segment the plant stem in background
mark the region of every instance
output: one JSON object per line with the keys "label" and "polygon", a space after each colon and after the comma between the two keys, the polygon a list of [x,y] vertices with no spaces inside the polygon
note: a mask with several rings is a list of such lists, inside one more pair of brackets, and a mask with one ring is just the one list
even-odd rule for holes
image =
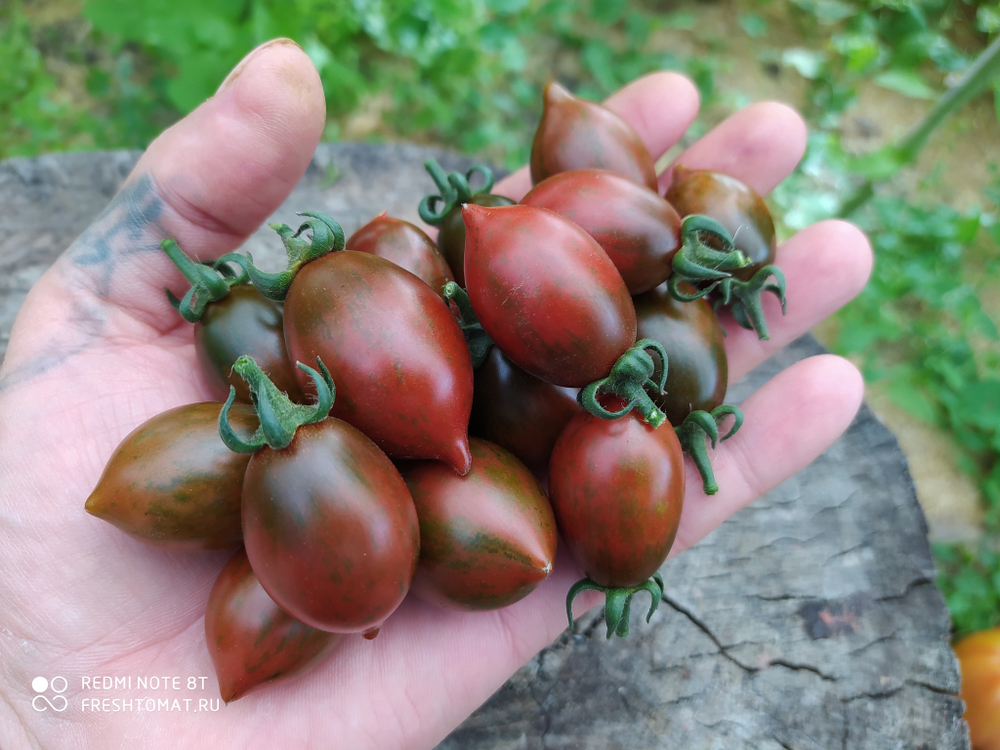
{"label": "plant stem in background", "polygon": [[[997,37],[969,67],[958,82],[941,96],[917,125],[898,143],[889,147],[889,156],[894,169],[914,163],[932,132],[951,114],[982,92],[1000,70],[1000,37]],[[847,218],[872,198],[876,179],[868,178],[843,201],[838,214],[841,218]]]}

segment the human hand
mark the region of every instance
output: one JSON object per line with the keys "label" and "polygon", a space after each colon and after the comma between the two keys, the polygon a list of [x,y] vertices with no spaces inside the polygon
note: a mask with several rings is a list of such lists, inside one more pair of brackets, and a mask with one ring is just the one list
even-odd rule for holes
{"label": "human hand", "polygon": [[[202,620],[209,589],[230,553],[191,555],[167,553],[143,545],[84,512],[83,504],[117,443],[138,424],[170,407],[214,397],[198,373],[190,329],[167,304],[161,287],[180,283],[180,276],[159,249],[160,239],[173,236],[195,258],[215,257],[236,248],[278,207],[305,171],[322,131],[325,109],[319,79],[306,55],[289,42],[258,50],[218,94],[152,144],[113,203],[35,286],[18,316],[0,376],[0,550],[0,697],[0,747],[144,747],[431,747],[566,628],[564,594],[581,573],[562,555],[551,577],[527,598],[503,610],[473,614],[443,611],[408,597],[373,641],[348,637],[309,674],[266,686],[215,712],[81,711],[75,693],[86,675],[208,675],[208,685],[194,697],[217,697]],[[721,491],[707,500],[693,466],[688,466],[688,495],[673,555],[694,544],[730,515],[810,462],[847,428],[861,400],[862,384],[856,369],[842,359],[827,354],[796,363],[744,402],[744,428],[712,454]],[[730,377],[734,381],[852,298],[865,282],[872,259],[862,233],[842,222],[823,222],[784,242],[776,260],[788,279],[788,315],[783,317],[771,296],[764,300],[771,340],[726,323]],[[765,195],[792,170],[803,152],[806,130],[798,116],[782,105],[756,104],[738,113],[682,153],[681,164],[729,171]],[[636,128],[655,157],[678,141],[698,113],[697,93],[689,81],[674,73],[658,73],[634,82],[606,103]],[[71,676],[66,712],[32,710],[32,678],[40,674]],[[530,187],[524,170],[501,182],[494,191],[517,199]],[[601,599],[580,597],[576,614]]]}

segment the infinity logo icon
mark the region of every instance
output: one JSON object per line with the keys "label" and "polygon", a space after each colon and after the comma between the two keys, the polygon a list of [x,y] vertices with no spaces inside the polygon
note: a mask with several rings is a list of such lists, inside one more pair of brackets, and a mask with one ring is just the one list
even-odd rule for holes
{"label": "infinity logo icon", "polygon": [[[31,685],[33,690],[37,693],[32,700],[33,709],[40,712],[50,709],[59,712],[66,710],[69,701],[62,694],[68,688],[68,681],[62,676],[55,676],[50,680],[40,676],[33,679]],[[55,694],[51,700],[46,694],[50,687]]]}

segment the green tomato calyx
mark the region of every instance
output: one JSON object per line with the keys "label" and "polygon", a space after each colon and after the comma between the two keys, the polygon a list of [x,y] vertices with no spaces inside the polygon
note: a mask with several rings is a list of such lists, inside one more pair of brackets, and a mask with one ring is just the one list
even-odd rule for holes
{"label": "green tomato calyx", "polygon": [[[195,323],[201,319],[208,304],[225,298],[232,286],[245,283],[249,280],[244,256],[234,253],[224,255],[217,260],[196,262],[190,259],[173,239],[164,239],[159,246],[192,285],[182,298],[178,299],[170,290],[165,288],[166,295],[170,303],[187,322]],[[240,268],[238,273],[233,271],[232,264]]]}
{"label": "green tomato calyx", "polygon": [[[718,492],[719,487],[715,479],[714,472],[707,452],[706,438],[714,450],[720,440],[724,441],[736,434],[743,422],[743,412],[734,405],[722,404],[709,412],[697,410],[690,413],[681,424],[675,427],[675,432],[683,449],[692,459],[703,481],[703,489],[706,495],[712,495]],[[718,427],[727,416],[734,416],[734,423],[728,432],[720,438]]]}
{"label": "green tomato calyx", "polygon": [[605,609],[605,619],[607,627],[607,640],[616,635],[623,638],[629,635],[630,606],[633,596],[640,591],[647,591],[651,597],[651,603],[645,620],[648,624],[664,595],[664,583],[660,573],[655,573],[651,578],[638,586],[621,588],[601,586],[588,577],[574,584],[568,592],[566,606],[570,632],[575,628],[572,612],[572,601],[583,590],[593,590],[603,592],[606,598]]}
{"label": "green tomato calyx", "polygon": [[245,440],[236,434],[228,418],[229,411],[235,399],[235,387],[230,387],[230,394],[219,415],[220,436],[227,447],[238,453],[253,453],[266,445],[274,449],[284,449],[291,443],[298,428],[303,425],[319,422],[328,417],[335,398],[335,387],[331,375],[321,360],[317,358],[318,371],[300,362],[296,365],[309,375],[317,392],[317,402],[312,405],[296,404],[280,391],[251,357],[242,354],[236,361],[232,369],[250,385],[251,400],[260,421],[260,426],[250,438]]}
{"label": "green tomato calyx", "polygon": [[471,305],[467,292],[454,281],[449,281],[442,287],[442,296],[447,300],[453,301],[459,310],[460,316],[459,324],[465,338],[472,360],[473,368],[478,369],[485,361],[493,344],[492,340],[482,327]]}
{"label": "green tomato calyx", "polygon": [[[345,243],[344,231],[339,223],[327,215],[317,212],[302,212],[297,215],[308,217],[294,232],[288,225],[279,223],[268,224],[280,237],[285,247],[287,258],[287,266],[285,270],[277,273],[266,273],[256,268],[249,253],[247,255],[247,270],[250,280],[262,295],[274,301],[283,301],[296,274],[303,265],[331,253],[343,250]],[[311,235],[308,241],[301,236],[308,229]]]}
{"label": "green tomato calyx", "polygon": [[[693,214],[684,218],[681,227],[681,247],[672,259],[671,292],[678,300],[687,301],[701,297],[708,293],[720,279],[730,277],[730,272],[749,265],[750,260],[742,251],[736,250],[731,235],[721,224],[708,216]],[[702,289],[694,296],[680,297],[673,291],[683,281],[696,285],[700,283],[711,282],[708,287]],[[722,247],[717,250],[712,244]]]}
{"label": "green tomato calyx", "polygon": [[[433,179],[440,193],[425,196],[418,206],[418,214],[423,221],[433,226],[439,226],[451,211],[457,207],[472,200],[473,196],[489,193],[494,183],[494,174],[486,165],[476,165],[469,169],[464,175],[458,172],[445,173],[436,160],[430,159],[423,164]],[[483,177],[483,184],[473,191],[469,183],[476,172]]]}
{"label": "green tomato calyx", "polygon": [[[577,401],[583,409],[602,419],[613,420],[624,416],[634,409],[638,410],[646,422],[655,429],[666,421],[666,416],[654,404],[646,389],[651,388],[657,393],[662,393],[665,387],[667,372],[667,356],[663,346],[650,338],[638,341],[617,360],[608,376],[584,387],[578,392]],[[598,401],[598,396],[603,394],[615,395],[625,401],[625,407],[615,411],[608,410]],[[662,363],[658,377],[656,363],[648,350],[655,352]]]}
{"label": "green tomato calyx", "polygon": [[785,279],[783,273],[775,265],[767,265],[760,268],[749,281],[743,281],[733,278],[726,278],[719,282],[714,305],[716,313],[721,306],[728,306],[735,320],[741,327],[756,332],[760,340],[769,340],[769,334],[762,308],[762,293],[771,292],[777,297],[781,305],[782,315],[786,313]]}

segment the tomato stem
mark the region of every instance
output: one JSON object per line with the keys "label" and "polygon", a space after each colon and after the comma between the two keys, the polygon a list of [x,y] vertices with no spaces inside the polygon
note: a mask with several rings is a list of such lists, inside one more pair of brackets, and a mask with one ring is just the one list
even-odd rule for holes
{"label": "tomato stem", "polygon": [[606,587],[598,584],[588,577],[581,580],[572,586],[567,595],[566,606],[570,632],[574,630],[574,621],[572,613],[572,602],[579,593],[586,589],[605,593],[605,619],[607,627],[607,640],[616,635],[623,638],[629,635],[630,604],[633,596],[640,591],[647,591],[651,597],[651,603],[645,620],[648,623],[663,597],[665,588],[662,576],[657,571],[650,579],[639,585],[631,587]]}
{"label": "tomato stem", "polygon": [[472,360],[473,368],[478,369],[485,361],[494,342],[481,326],[470,302],[467,292],[454,281],[446,282],[442,290],[442,296],[447,300],[454,301],[459,310],[460,316],[459,324],[465,338]]}
{"label": "tomato stem", "polygon": [[[666,420],[666,416],[654,403],[645,388],[653,388],[658,393],[662,393],[665,387],[667,372],[667,355],[663,346],[652,339],[644,339],[637,342],[617,360],[608,376],[586,386],[578,392],[577,401],[583,409],[602,419],[611,420],[624,416],[634,409],[638,410],[646,422],[655,429]],[[626,402],[624,407],[616,411],[610,411],[599,402],[598,397],[603,394],[613,394]],[[662,364],[658,378],[654,378],[657,365],[647,350],[651,350],[658,355]]]}
{"label": "tomato stem", "polygon": [[[247,282],[246,268],[242,261],[242,257],[234,253],[225,255],[215,261],[194,262],[184,253],[174,239],[166,239],[161,242],[160,247],[191,284],[190,288],[180,300],[170,290],[165,288],[166,295],[170,303],[186,321],[193,323],[200,321],[208,304],[225,298],[229,293],[230,286]],[[232,262],[239,264],[242,272],[238,275],[233,273],[228,264]]]}
{"label": "tomato stem", "polygon": [[290,444],[299,426],[320,422],[328,416],[335,400],[335,387],[330,373],[321,360],[317,358],[318,371],[299,362],[297,366],[311,377],[317,393],[317,402],[312,405],[296,404],[280,391],[251,357],[242,354],[236,361],[232,369],[250,385],[251,400],[260,421],[260,427],[247,441],[239,437],[232,428],[228,415],[236,394],[235,387],[231,386],[229,396],[219,415],[219,435],[228,448],[238,453],[252,453],[267,445],[274,449],[283,449]]}
{"label": "tomato stem", "polygon": [[733,278],[725,278],[718,283],[717,296],[714,306],[716,313],[721,306],[728,306],[736,322],[742,327],[757,332],[759,340],[769,340],[769,334],[762,308],[762,301],[761,297],[764,292],[771,292],[780,300],[782,315],[786,312],[785,279],[783,273],[775,265],[766,265],[759,269],[748,282]]}
{"label": "tomato stem", "polygon": [[[280,237],[285,247],[287,258],[287,266],[284,271],[276,273],[268,273],[261,271],[254,266],[251,254],[247,254],[246,268],[251,281],[261,294],[267,298],[276,301],[283,301],[294,278],[300,268],[307,263],[333,252],[343,250],[346,241],[343,230],[339,223],[327,215],[317,212],[302,212],[297,215],[308,217],[294,232],[287,224],[272,223],[268,224]],[[311,235],[309,242],[300,237],[307,229]]]}
{"label": "tomato stem", "polygon": [[[456,206],[470,202],[474,196],[487,193],[491,190],[494,183],[494,174],[486,165],[475,165],[464,174],[457,172],[445,173],[435,159],[429,159],[423,164],[433,179],[440,193],[425,196],[418,206],[418,214],[423,221],[433,226],[439,226]],[[477,173],[483,176],[483,184],[474,191],[470,185],[471,178]],[[440,210],[436,209],[440,203]]]}
{"label": "tomato stem", "polygon": [[[709,412],[698,410],[691,412],[682,423],[674,428],[683,449],[692,459],[703,481],[703,489],[706,495],[712,495],[718,492],[719,487],[715,479],[714,472],[707,452],[706,437],[711,443],[711,447],[715,449],[720,439],[724,441],[736,434],[743,422],[743,412],[734,405],[723,404]],[[734,416],[734,423],[728,432],[720,438],[718,427],[727,416]]]}

